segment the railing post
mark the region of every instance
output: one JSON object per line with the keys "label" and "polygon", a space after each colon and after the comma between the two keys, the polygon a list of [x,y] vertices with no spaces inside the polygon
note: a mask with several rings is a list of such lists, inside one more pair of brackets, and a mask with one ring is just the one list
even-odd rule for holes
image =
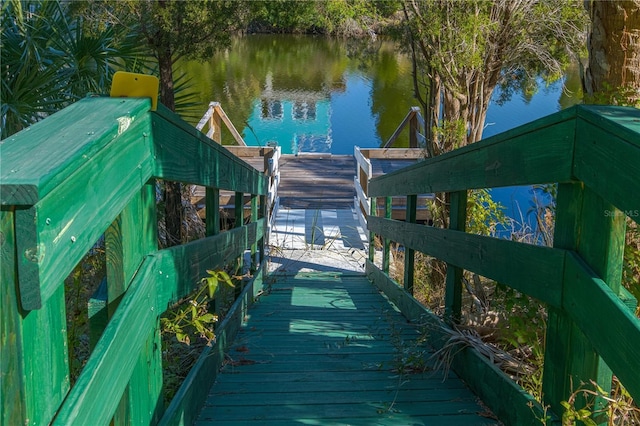
{"label": "railing post", "polygon": [[417,135],[419,127],[418,120],[417,112],[412,107],[412,113],[411,117],[409,121],[409,148],[418,148],[418,140]]}
{"label": "railing post", "polygon": [[210,128],[209,132],[211,133],[211,139],[212,139],[219,144],[222,144],[222,140],[221,129],[222,131],[221,122],[221,117],[218,111],[219,106],[216,102],[216,105],[213,105],[214,111],[210,118],[209,123]]}
{"label": "railing post", "polygon": [[[375,261],[375,234],[371,231],[369,231],[369,261],[373,264]],[[377,200],[374,196],[369,199],[371,200],[370,205],[370,210],[369,214],[372,216],[377,216]]]}
{"label": "railing post", "polygon": [[[554,239],[554,247],[575,251],[618,295],[621,282],[625,236],[625,216],[580,182],[559,184],[558,190]],[[598,386],[610,392],[612,375],[610,370],[597,354],[584,335],[563,310],[549,308],[549,315],[547,327],[543,383],[544,404],[548,404],[556,412],[561,413],[563,409],[560,403],[568,400],[570,394],[584,383],[596,378]],[[603,401],[597,401],[592,411],[601,409]],[[579,396],[576,408],[580,408],[581,401]],[[564,281],[573,278],[565,274]],[[597,423],[602,423],[604,419],[595,419]]]}
{"label": "railing post", "polygon": [[[405,247],[404,278],[404,287],[406,291],[413,295],[414,275],[415,251],[412,249]],[[408,195],[406,203],[406,215],[405,219],[407,223],[416,223],[417,209],[417,195]]]}
{"label": "railing post", "polygon": [[220,233],[220,193],[218,188],[206,187],[205,192],[205,212],[206,216],[205,223],[207,236],[212,236]]}
{"label": "railing post", "polygon": [[[259,207],[258,203],[259,199],[257,195],[253,194],[251,196],[251,223],[258,221]],[[258,245],[258,241],[251,245],[251,252],[252,258],[251,273],[255,272],[258,262],[256,256]]]}
{"label": "railing post", "polygon": [[[107,308],[109,318],[113,315],[132,278],[146,255],[157,250],[157,227],[155,209],[155,189],[153,184],[147,184],[132,200],[105,233],[105,240],[107,260]],[[152,424],[158,421],[163,410],[162,401],[162,364],[161,351],[156,349],[161,347],[159,317],[142,348],[128,386],[125,391],[113,419],[115,425],[144,424]]]}
{"label": "railing post", "polygon": [[39,310],[25,311],[21,307],[18,288],[18,263],[21,257],[16,257],[16,244],[21,235],[20,230],[15,228],[15,208],[3,206],[0,215],[0,364],[2,368],[2,379],[0,383],[0,396],[2,396],[2,408],[0,412],[0,424],[12,425],[35,424],[50,424],[59,406],[63,401],[70,387],[64,286],[60,286]]}
{"label": "railing post", "polygon": [[[452,322],[457,323],[461,317],[462,284],[463,274],[462,268],[447,263],[445,301],[445,318]],[[449,229],[453,230],[465,231],[466,227],[467,201],[467,190],[449,193],[450,202]]]}
{"label": "railing post", "polygon": [[[234,201],[234,228],[238,228],[243,226],[244,222],[244,193],[236,191]],[[236,270],[238,275],[242,275],[244,258],[241,256],[237,259],[237,263]],[[242,289],[236,289],[237,293]]]}
{"label": "railing post", "polygon": [[[383,247],[383,257],[382,270],[388,274],[390,269],[390,254],[391,240],[387,238],[384,238]],[[392,197],[385,197],[385,204],[384,202],[385,210],[385,218],[389,220],[392,216]]]}

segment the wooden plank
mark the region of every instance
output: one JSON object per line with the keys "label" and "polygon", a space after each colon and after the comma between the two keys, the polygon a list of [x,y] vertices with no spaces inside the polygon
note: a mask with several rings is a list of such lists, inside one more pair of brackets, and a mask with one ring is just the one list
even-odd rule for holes
{"label": "wooden plank", "polygon": [[[568,252],[567,256],[565,276],[565,289],[563,303],[563,307],[569,314],[605,361],[624,385],[634,399],[640,399],[640,365],[637,361],[637,355],[640,351],[640,321],[624,304],[617,296],[579,256],[572,252]],[[594,308],[599,314],[594,315]],[[606,321],[601,320],[606,317]]]}
{"label": "wooden plank", "polygon": [[[459,266],[448,263],[446,271],[445,310],[445,314],[446,320],[456,323],[460,321],[462,316],[462,284],[464,270]],[[464,232],[466,231],[467,206],[467,200],[468,196],[467,191],[460,191],[449,194],[449,229]]]}
{"label": "wooden plank", "polygon": [[369,160],[380,159],[399,159],[410,160],[425,159],[425,153],[424,149],[420,148],[381,148],[379,149],[367,149],[366,152],[367,157]]}
{"label": "wooden plank", "polygon": [[[138,269],[147,255],[157,250],[157,222],[155,192],[155,184],[146,184],[131,201],[105,233],[108,315],[113,316],[121,299]],[[157,404],[162,400],[162,364],[161,351],[153,350],[155,345],[160,345],[159,320],[144,338],[144,343],[131,377],[113,421],[117,425],[153,423],[157,421],[157,412],[163,408]]]}
{"label": "wooden plank", "polygon": [[156,157],[156,176],[164,179],[253,194],[266,194],[266,183],[264,175],[245,162],[236,157],[221,146],[213,142],[200,132],[160,105],[156,112],[151,113],[153,125],[153,140]]}
{"label": "wooden plank", "polygon": [[392,237],[394,241],[459,267],[500,282],[555,307],[561,307],[562,277],[564,254],[562,250],[530,245],[457,231],[407,223],[375,217],[369,217],[368,228],[375,234]]}
{"label": "wooden plank", "polygon": [[84,424],[107,424],[114,413],[133,371],[142,347],[161,312],[158,308],[155,291],[157,284],[156,259],[148,257],[143,264],[88,361],[76,383],[70,392],[53,423],[55,425]]}
{"label": "wooden plank", "polygon": [[[412,424],[428,417],[439,424],[447,415],[460,423],[461,414],[476,414],[479,409],[473,397],[453,374],[442,384],[442,375],[428,373],[399,375],[393,369],[400,349],[393,345],[394,339],[400,338],[409,346],[420,334],[376,292],[362,276],[345,276],[329,273],[279,279],[248,313],[246,324],[237,336],[238,341],[228,353],[231,358],[245,357],[248,362],[235,364],[231,361],[223,368],[198,419],[198,424],[276,421],[285,422],[295,419],[308,418],[319,424],[343,422],[345,418],[354,419],[354,424],[369,424],[392,419],[401,424]],[[311,324],[304,320],[311,309],[317,312],[316,318]],[[340,322],[334,313],[351,312]],[[350,306],[358,309],[339,309]],[[379,367],[366,366],[381,363]]]}
{"label": "wooden plank", "polygon": [[122,99],[94,97],[83,99],[16,134],[3,140],[2,153],[0,160],[0,198],[2,205],[14,205],[29,206],[35,204],[63,182],[70,178],[89,159],[93,158],[116,138],[131,132],[131,125],[144,118],[151,106],[150,99]]}
{"label": "wooden plank", "polygon": [[254,295],[263,288],[262,271],[267,265],[263,264],[255,276],[256,278],[247,284],[228,312],[226,316],[215,330],[216,338],[212,346],[205,348],[185,379],[160,421],[159,425],[163,426],[174,425],[192,425],[205,401],[208,394],[204,390],[212,385],[225,359],[225,353],[234,339],[247,312],[248,307],[253,303]]}
{"label": "wooden plank", "polygon": [[26,399],[27,386],[23,362],[24,352],[21,347],[23,338],[22,333],[19,298],[17,292],[17,263],[15,257],[14,211],[3,208],[0,212],[0,307],[0,354],[0,371],[2,371],[2,380],[0,384],[0,404],[2,408],[0,412],[0,421],[3,425],[24,424],[33,415],[39,420],[38,413],[33,411],[33,394],[29,395],[31,399]]}
{"label": "wooden plank", "polygon": [[215,111],[223,121],[237,143],[241,146],[247,146],[244,140],[231,121],[222,108],[219,103],[214,106]]}
{"label": "wooden plank", "polygon": [[263,237],[266,224],[264,217],[257,222],[183,245],[161,250],[152,255],[158,262],[158,276],[163,284],[158,287],[158,298],[160,306],[163,312],[169,304],[173,303],[191,292],[196,284],[207,275],[206,270],[221,268],[241,255],[254,242]]}
{"label": "wooden plank", "polygon": [[572,178],[572,161],[575,124],[575,108],[572,108],[451,152],[433,158],[427,159],[404,169],[371,180],[369,196],[394,196],[441,192],[451,192],[470,189],[523,185],[551,182],[566,182]]}
{"label": "wooden plank", "polygon": [[404,118],[397,128],[391,136],[384,145],[384,148],[388,148],[392,146],[395,141],[410,122],[412,118],[416,115],[418,107],[413,107]]}
{"label": "wooden plank", "polygon": [[[581,184],[563,184],[558,187],[556,230],[554,237],[554,246],[564,249],[575,251],[612,286],[614,293],[618,294],[622,275],[622,266],[625,234],[624,230],[625,222],[622,216],[606,216],[603,212],[614,208],[593,191]],[[610,390],[612,374],[608,366],[601,361],[593,347],[582,332],[565,312],[550,309],[546,336],[545,363],[543,390],[548,402],[555,411],[563,410],[559,402],[568,399],[578,383],[595,380],[602,389]],[[596,404],[605,404],[602,400]],[[566,299],[566,283],[564,290]],[[585,402],[578,400],[578,404]]]}
{"label": "wooden plank", "polygon": [[[470,387],[497,416],[504,424],[523,425],[538,425],[544,413],[552,417],[547,424],[560,424],[559,419],[551,412],[545,413],[540,404],[491,362],[474,349],[468,347],[462,348],[453,355],[452,367]],[[366,267],[367,275],[379,289],[385,293],[407,318],[429,325],[430,333],[428,337],[430,343],[436,348],[440,348],[446,343],[448,336],[443,332],[441,327],[446,327],[439,318],[410,295],[373,264],[368,261]]]}
{"label": "wooden plank", "polygon": [[[405,248],[404,271],[404,288],[409,294],[413,295],[414,281],[415,251],[410,248]],[[405,215],[407,223],[416,223],[417,215],[417,195],[410,195],[406,197],[406,211]]]}
{"label": "wooden plank", "polygon": [[225,145],[226,149],[233,154],[245,160],[249,158],[255,158],[260,157],[260,158],[272,155],[275,151],[275,148],[271,147],[251,146],[243,146]]}
{"label": "wooden plank", "polygon": [[[21,297],[24,308],[29,310],[37,309],[46,301],[132,198],[149,179],[152,174],[152,159],[148,138],[141,137],[145,133],[150,134],[150,122],[143,117],[132,123],[127,131],[114,139],[101,150],[91,157],[87,156],[72,174],[54,188],[32,208],[17,211],[18,252],[25,254],[19,264]],[[91,185],[87,185],[88,176],[91,180]]]}
{"label": "wooden plank", "polygon": [[[635,221],[640,223],[640,193],[637,189],[640,173],[640,132],[630,135],[622,134],[629,139],[624,139],[614,133],[611,123],[603,128],[579,118],[577,129],[574,171],[575,176],[603,197],[622,211],[618,213],[612,209],[606,210],[602,214],[613,216],[617,214],[621,215],[625,214]],[[640,117],[639,110],[634,109],[634,115],[629,114],[630,117]]]}

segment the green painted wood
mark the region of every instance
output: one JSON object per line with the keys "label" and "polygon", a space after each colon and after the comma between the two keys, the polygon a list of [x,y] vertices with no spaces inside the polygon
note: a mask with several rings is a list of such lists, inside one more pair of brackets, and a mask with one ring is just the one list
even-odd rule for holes
{"label": "green painted wood", "polygon": [[[342,423],[345,418],[353,419],[352,424],[373,424],[392,420],[404,424],[433,420],[443,424],[471,424],[479,418],[487,420],[476,415],[481,409],[461,381],[452,375],[443,383],[441,374],[396,374],[396,360],[402,353],[401,346],[393,346],[397,338],[409,345],[419,337],[419,332],[361,276],[345,276],[333,273],[279,277],[246,315],[246,322],[228,353],[229,362],[222,369],[196,424],[234,424],[238,422],[283,422],[306,419],[316,424]],[[425,357],[431,352],[424,347]]]}
{"label": "green painted wood", "polygon": [[[613,292],[619,293],[622,274],[625,231],[624,215],[609,215],[604,212],[616,210],[593,191],[582,184],[566,184],[558,186],[558,209],[554,242],[557,247],[575,251],[611,285]],[[573,323],[570,313],[550,309],[547,331],[547,341],[543,389],[548,402],[554,410],[562,410],[560,402],[566,400],[579,383],[594,380],[605,390],[610,389],[612,373],[608,366],[600,360],[599,355],[585,336],[590,330],[581,329]],[[567,298],[566,277],[563,301]],[[592,305],[592,309],[599,309],[598,303]],[[597,404],[604,404],[603,400]]]}
{"label": "green painted wood", "polygon": [[[624,304],[607,284],[576,254],[569,252],[567,256],[565,276],[566,284],[563,305],[571,317],[585,334],[591,343],[631,394],[634,399],[640,398],[640,365],[637,361],[637,355],[640,351],[640,321]],[[598,316],[592,313],[597,306]],[[601,320],[606,317],[606,321]]]}
{"label": "green painted wood", "polygon": [[[376,243],[376,237],[374,233],[370,230],[367,224],[368,236],[368,257],[369,261],[374,262],[376,249],[375,245]],[[371,217],[375,217],[377,214],[377,199],[373,196],[370,200],[370,210],[368,213],[367,220],[370,220]]]}
{"label": "green painted wood", "polygon": [[0,363],[2,374],[0,385],[0,423],[10,425],[31,425],[48,424],[53,418],[70,387],[64,292],[62,286],[52,294],[47,305],[42,310],[27,312],[21,308],[18,284],[18,261],[16,254],[15,210],[3,207],[0,211]]}
{"label": "green painted wood", "polygon": [[0,160],[0,201],[2,205],[30,206],[35,204],[68,179],[88,161],[96,156],[116,138],[131,132],[131,125],[144,118],[150,107],[150,101],[146,99],[85,98],[33,125],[22,131],[3,140],[2,153]]}
{"label": "green painted wood", "polygon": [[[396,426],[404,424],[406,421],[413,421],[413,424],[435,424],[436,420],[438,426],[451,426],[468,425],[487,426],[496,425],[497,423],[489,418],[483,418],[475,414],[467,414],[461,413],[453,417],[413,416],[408,420],[406,417],[390,413],[386,416],[378,416],[374,418],[366,419],[351,417],[349,415],[343,416],[327,424],[342,425],[355,425],[362,423],[367,425],[372,424],[383,426]],[[302,424],[317,424],[317,419],[313,418],[303,418],[298,416],[293,419],[282,419],[272,420],[258,419],[253,422],[265,426],[298,426]],[[223,423],[227,426],[246,426],[246,420],[242,420],[236,421],[230,420]],[[208,424],[205,422],[200,422],[195,424],[201,426]]]}
{"label": "green painted wood", "polygon": [[[385,272],[389,273],[390,263],[390,255],[391,241],[392,241],[389,237],[385,236],[383,240],[383,255],[382,268]],[[391,197],[385,197],[384,203],[385,209],[385,219],[391,219],[392,210]]]}
{"label": "green painted wood", "polygon": [[107,283],[108,287],[109,315],[113,315],[120,299],[125,292],[132,278],[142,262],[145,256],[157,250],[157,224],[155,202],[155,189],[154,184],[145,184],[137,194],[132,197],[129,203],[118,216],[105,233],[106,267]]}
{"label": "green painted wood", "polygon": [[390,236],[397,242],[464,269],[495,280],[547,303],[552,306],[560,307],[561,302],[562,276],[564,257],[563,251],[550,248],[530,245],[457,231],[406,223],[374,217],[369,217],[368,228],[377,234]]}
{"label": "green painted wood", "polygon": [[87,303],[88,318],[89,324],[89,345],[92,350],[95,347],[98,341],[107,325],[109,320],[107,304],[107,281],[105,277]]}
{"label": "green painted wood", "polygon": [[209,236],[217,235],[220,231],[220,193],[219,189],[206,187],[205,194],[206,228],[206,235]]}
{"label": "green painted wood", "polygon": [[164,179],[252,194],[267,195],[267,182],[264,175],[248,164],[229,152],[222,146],[217,144],[173,113],[160,105],[157,111],[151,113],[153,122],[153,139],[156,156],[156,176]]}
{"label": "green painted wood", "polygon": [[[232,306],[224,319],[215,329],[216,339],[213,345],[204,349],[197,362],[191,370],[173,399],[160,421],[160,426],[175,425],[192,425],[205,402],[207,395],[203,390],[209,387],[215,379],[225,359],[225,353],[236,335],[247,312],[248,308],[253,302],[254,295],[263,289],[262,274],[260,270],[255,279],[248,283]],[[262,264],[261,269],[266,266]]]}
{"label": "green painted wood", "polygon": [[530,123],[451,152],[422,161],[398,171],[374,178],[370,181],[368,194],[374,197],[432,193],[439,192],[452,192],[470,189],[569,181],[572,177],[572,162],[575,126],[576,106]]}
{"label": "green painted wood", "polygon": [[[413,294],[414,283],[415,251],[410,248],[405,248],[404,277],[404,288],[409,294]],[[406,203],[406,222],[411,223],[416,223],[417,207],[417,195],[408,195]]]}
{"label": "green painted wood", "polygon": [[25,398],[25,379],[21,356],[22,352],[20,345],[22,334],[20,307],[17,291],[17,266],[15,256],[14,212],[3,208],[0,212],[0,307],[0,355],[0,371],[2,371],[2,381],[0,381],[0,404],[2,408],[0,412],[0,423],[4,425],[19,424],[25,424],[31,413],[27,414],[27,402]]}
{"label": "green painted wood", "polygon": [[[155,194],[155,186],[147,183],[131,201],[109,228],[105,234],[108,313],[109,317],[113,316],[132,279],[142,263],[146,255],[157,250],[157,220]],[[160,347],[159,320],[157,318],[155,326],[150,329],[131,377],[130,383],[125,390],[113,421],[113,425],[144,424],[155,423],[159,419],[158,415],[162,410],[162,363],[161,352],[153,348]]]}
{"label": "green painted wood", "polygon": [[[461,349],[454,357],[452,367],[469,386],[498,417],[504,423],[510,425],[538,425],[543,415],[543,409],[539,403],[491,362],[475,350],[470,348]],[[366,267],[367,275],[373,282],[402,312],[406,317],[430,325],[429,342],[437,348],[441,347],[446,343],[447,335],[441,331],[441,327],[446,327],[439,318],[410,295],[373,264],[368,262]],[[548,424],[560,424],[557,418],[548,412],[552,417]]]}
{"label": "green painted wood", "polygon": [[[448,321],[459,322],[461,317],[462,305],[462,289],[463,269],[460,267],[448,262],[446,271],[445,310],[445,316]],[[457,191],[449,194],[450,200],[449,229],[464,232],[466,229],[467,203],[467,191]]]}
{"label": "green painted wood", "polygon": [[[150,133],[150,122],[148,118],[142,117],[132,123],[127,130],[109,141],[103,149],[85,157],[83,163],[73,163],[75,169],[65,180],[60,182],[32,207],[26,210],[20,210],[16,218],[18,241],[21,295],[24,309],[38,309],[57,288],[80,260],[151,176],[152,170],[152,156],[149,138],[141,135]],[[88,176],[91,180],[91,185],[87,185]]]}
{"label": "green painted wood", "polygon": [[[601,127],[591,122],[580,120],[577,127],[574,170],[574,176],[622,211],[617,213],[611,209],[601,212],[606,215],[626,214],[636,222],[640,222],[640,193],[637,189],[638,176],[640,176],[640,137],[638,133],[622,132],[616,136],[615,131],[618,127],[607,121],[603,123]],[[625,118],[640,120],[640,110],[632,109],[633,114],[629,113]]]}
{"label": "green painted wood", "polygon": [[163,311],[170,305],[191,292],[196,284],[203,278],[207,276],[207,269],[213,270],[222,268],[240,255],[255,241],[263,237],[265,228],[265,220],[261,219],[260,221],[190,243],[161,250],[151,255],[157,262],[157,268],[156,272],[159,280],[158,291],[158,302]]}
{"label": "green painted wood", "polygon": [[115,412],[121,398],[138,361],[140,353],[161,312],[158,308],[156,293],[158,282],[156,258],[148,257],[136,275],[113,317],[102,336],[74,386],[65,400],[53,424],[57,425],[82,424],[107,424]]}

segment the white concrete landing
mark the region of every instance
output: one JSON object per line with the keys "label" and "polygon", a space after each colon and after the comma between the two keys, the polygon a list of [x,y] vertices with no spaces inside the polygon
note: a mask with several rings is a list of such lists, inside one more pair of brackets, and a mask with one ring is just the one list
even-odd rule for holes
{"label": "white concrete landing", "polygon": [[290,209],[281,206],[276,214],[275,223],[270,239],[270,245],[283,249],[327,250],[358,249],[364,250],[367,240],[367,236],[358,221],[353,209],[330,209],[316,210]]}
{"label": "white concrete landing", "polygon": [[350,272],[363,272],[366,257],[367,235],[360,225],[353,209],[324,209],[320,210],[308,209],[291,209],[280,206],[276,214],[275,223],[270,236],[270,272],[288,273],[323,271]]}

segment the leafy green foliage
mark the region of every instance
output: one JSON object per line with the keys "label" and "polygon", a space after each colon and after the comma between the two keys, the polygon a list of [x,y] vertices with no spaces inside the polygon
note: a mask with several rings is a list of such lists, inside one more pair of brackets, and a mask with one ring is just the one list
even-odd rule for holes
{"label": "leafy green foliage", "polygon": [[199,337],[205,340],[209,346],[215,338],[214,329],[215,324],[218,320],[218,316],[210,312],[209,303],[213,300],[220,283],[233,289],[234,285],[229,275],[223,271],[215,271],[207,270],[209,276],[202,279],[201,284],[197,291],[184,303],[172,310],[168,311],[166,315],[161,320],[162,332],[175,336],[178,341],[186,344],[190,344],[193,337]]}
{"label": "leafy green foliage", "polygon": [[[562,401],[561,405],[565,410],[562,415],[562,426],[574,426],[578,424],[589,426],[595,426],[600,424],[615,425],[636,425],[640,420],[640,409],[635,405],[631,396],[618,380],[614,377],[612,395],[593,381],[588,384],[584,383],[570,395],[567,401]],[[587,401],[582,407],[577,404],[578,400]],[[599,399],[603,404],[596,403]],[[597,408],[600,404],[603,408]]]}
{"label": "leafy green foliage", "polygon": [[1,45],[2,79],[1,101],[2,121],[1,137],[5,138],[66,106],[91,92],[100,94],[108,92],[112,76],[116,70],[121,69],[134,62],[141,53],[133,38],[112,28],[88,30],[89,24],[80,18],[72,19],[62,3],[58,1],[28,2],[12,0],[3,3],[1,13],[2,41]]}

